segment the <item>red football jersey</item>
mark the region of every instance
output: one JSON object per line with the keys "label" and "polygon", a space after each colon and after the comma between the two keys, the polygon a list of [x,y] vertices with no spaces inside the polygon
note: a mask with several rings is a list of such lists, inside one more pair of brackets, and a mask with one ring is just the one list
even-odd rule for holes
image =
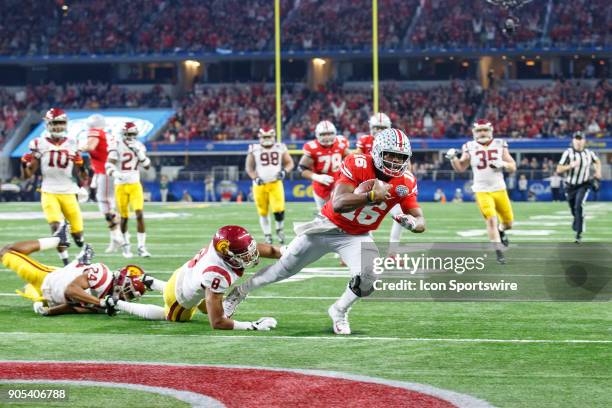
{"label": "red football jersey", "polygon": [[106,132],[102,129],[94,128],[89,129],[88,137],[93,137],[98,138],[98,143],[95,149],[89,152],[90,157],[92,166],[95,174],[105,174],[105,164],[107,159],[108,153],[108,148],[107,137]]}
{"label": "red football jersey", "polygon": [[365,134],[367,135],[363,135],[358,139],[357,144],[357,148],[359,148],[363,154],[370,154],[373,144],[374,140],[374,136],[369,134]]}
{"label": "red football jersey", "polygon": [[[331,200],[326,203],[321,213],[346,233],[354,235],[364,234],[377,229],[385,215],[398,203],[405,213],[410,209],[419,207],[417,200],[417,184],[416,179],[409,171],[402,176],[394,177],[385,182],[393,186],[390,190],[391,198],[383,203],[368,205],[347,213],[338,213],[334,212]],[[341,174],[337,182],[351,185],[356,188],[362,182],[376,178],[375,167],[371,155],[351,154],[344,161],[341,168]]]}
{"label": "red football jersey", "polygon": [[[338,178],[342,161],[348,150],[348,141],[343,137],[337,137],[333,144],[328,147],[324,147],[316,139],[305,144],[303,150],[304,155],[311,158],[314,161],[312,169],[314,173],[331,175],[334,179]],[[313,190],[318,196],[324,199],[328,199],[333,188],[333,184],[329,186],[326,186],[317,182],[313,181]]]}

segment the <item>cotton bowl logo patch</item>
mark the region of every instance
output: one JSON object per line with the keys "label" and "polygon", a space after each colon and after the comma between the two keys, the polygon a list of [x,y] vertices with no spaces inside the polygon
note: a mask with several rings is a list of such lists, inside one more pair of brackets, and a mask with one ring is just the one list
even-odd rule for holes
{"label": "cotton bowl logo patch", "polygon": [[403,197],[407,196],[409,192],[408,188],[404,185],[397,185],[395,189],[396,193],[399,197]]}
{"label": "cotton bowl logo patch", "polygon": [[223,254],[226,254],[228,251],[230,244],[228,240],[221,240],[215,245],[215,249],[219,252]]}

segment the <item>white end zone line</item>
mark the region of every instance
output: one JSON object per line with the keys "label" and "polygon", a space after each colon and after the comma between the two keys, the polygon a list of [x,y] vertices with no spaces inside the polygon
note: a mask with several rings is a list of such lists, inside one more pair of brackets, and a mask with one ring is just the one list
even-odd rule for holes
{"label": "white end zone line", "polygon": [[70,336],[100,336],[104,337],[108,336],[153,337],[191,337],[217,339],[230,340],[235,339],[239,340],[243,339],[296,340],[319,340],[342,341],[387,341],[410,342],[430,342],[453,343],[490,343],[513,344],[612,344],[612,340],[572,339],[500,339],[478,338],[437,338],[366,336],[304,336],[270,335],[265,334],[259,335],[232,335],[198,334],[137,334],[115,333],[83,333],[47,332],[43,333],[33,332],[20,332],[0,331],[1,336],[25,336],[29,337],[40,336],[51,336],[53,335],[65,337]]}

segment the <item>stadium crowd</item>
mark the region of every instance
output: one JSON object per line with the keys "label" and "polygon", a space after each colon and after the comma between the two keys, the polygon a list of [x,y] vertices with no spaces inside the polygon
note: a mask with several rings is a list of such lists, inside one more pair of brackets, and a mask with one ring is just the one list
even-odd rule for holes
{"label": "stadium crowd", "polygon": [[[72,1],[3,0],[0,5],[0,55],[98,54],[140,54],[206,51],[210,52],[257,51],[272,49],[274,12],[272,2],[264,0],[213,0],[204,2],[197,0],[132,0],[117,7],[114,0]],[[482,0],[379,0],[379,43],[382,48],[479,47],[532,46],[536,43],[562,45],[602,45],[610,38],[611,11],[606,0],[555,1],[549,14],[546,1],[532,1],[517,11],[521,27],[514,36],[505,36],[500,25],[507,13],[505,9],[491,5]],[[335,49],[361,49],[369,47],[371,40],[371,0],[281,0],[282,48],[294,50]],[[416,17],[415,24],[411,32],[411,24]],[[545,24],[548,15],[550,22]]]}

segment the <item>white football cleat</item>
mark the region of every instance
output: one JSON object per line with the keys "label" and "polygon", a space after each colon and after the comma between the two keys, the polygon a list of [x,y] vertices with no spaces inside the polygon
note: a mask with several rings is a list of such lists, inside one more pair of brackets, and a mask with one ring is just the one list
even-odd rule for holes
{"label": "white football cleat", "polygon": [[146,247],[142,246],[137,248],[139,249],[137,250],[138,256],[143,257],[151,257],[151,254],[147,251]]}
{"label": "white football cleat", "polygon": [[130,245],[128,244],[126,244],[122,246],[122,254],[124,258],[132,258],[133,256],[132,251],[131,253]]}
{"label": "white football cleat", "polygon": [[229,318],[234,314],[237,307],[247,296],[246,294],[242,294],[239,290],[238,287],[234,287],[230,292],[225,298],[223,302],[223,307],[225,316]]}
{"label": "white football cleat", "polygon": [[334,304],[329,307],[328,312],[329,315],[332,320],[334,333],[340,335],[350,335],[351,331],[350,326],[348,320],[348,313],[350,309],[345,312],[340,311]]}

